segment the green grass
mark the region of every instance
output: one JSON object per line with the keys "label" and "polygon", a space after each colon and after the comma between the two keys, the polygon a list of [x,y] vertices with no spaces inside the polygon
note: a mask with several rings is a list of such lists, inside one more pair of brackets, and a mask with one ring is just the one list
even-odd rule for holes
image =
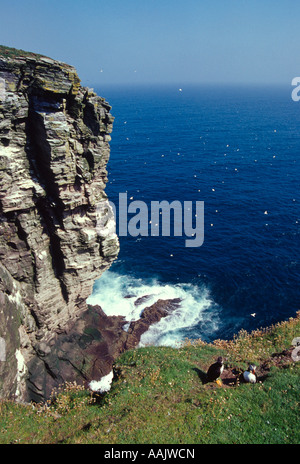
{"label": "green grass", "polygon": [[0,45],[0,56],[3,56],[7,58],[27,57],[35,58],[37,59],[45,56],[38,54],[32,52],[28,52],[20,49],[17,49],[9,47],[2,45]]}
{"label": "green grass", "polygon": [[[176,349],[165,347],[149,347],[128,351],[119,358],[116,366],[120,376],[113,382],[112,389],[103,397],[95,397],[80,387],[69,383],[54,393],[52,404],[47,405],[21,405],[8,401],[0,402],[0,443],[33,443],[168,444],[299,444],[300,434],[298,425],[299,403],[299,385],[300,365],[285,357],[271,357],[275,353],[290,348],[292,339],[300,334],[300,314],[295,318],[267,329],[248,333],[241,331],[233,341],[218,341],[210,345],[200,341],[192,342],[187,341],[183,347]],[[269,366],[263,381],[253,385],[246,384],[229,385],[203,384],[200,377],[219,354],[227,357],[226,370],[243,368],[252,360],[259,366]]]}

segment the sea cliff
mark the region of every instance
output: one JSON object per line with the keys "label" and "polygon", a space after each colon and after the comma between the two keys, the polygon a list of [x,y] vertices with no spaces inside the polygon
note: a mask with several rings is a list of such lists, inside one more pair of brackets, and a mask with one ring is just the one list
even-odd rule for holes
{"label": "sea cliff", "polygon": [[[124,316],[107,316],[100,306],[88,305],[86,301],[92,293],[94,283],[111,265],[119,254],[119,241],[115,231],[115,217],[108,213],[109,202],[104,190],[108,180],[106,167],[110,156],[110,141],[114,118],[109,104],[91,89],[82,86],[76,71],[72,66],[40,55],[0,46],[0,398],[29,402],[45,402],[56,388],[73,381],[87,389],[93,379],[97,381],[112,372],[114,362],[122,352],[138,346],[141,335],[154,323],[165,317],[181,303],[178,299],[160,300],[148,307],[141,307],[139,319],[128,324]],[[148,296],[141,298],[131,295],[134,306],[139,307]]]}
{"label": "sea cliff", "polygon": [[77,322],[88,309],[85,301],[92,291],[94,281],[109,267],[118,254],[119,246],[117,235],[106,232],[107,223],[97,227],[97,208],[109,203],[104,191],[107,180],[106,166],[110,155],[110,143],[113,124],[110,105],[90,89],[81,86],[76,70],[70,65],[45,57],[0,46],[0,332],[1,348],[0,375],[0,397],[14,397],[23,400],[44,398],[54,385],[66,380],[74,379],[80,371],[82,379],[88,376],[88,367],[84,368],[84,359],[72,346],[76,340],[68,339],[68,327]]}

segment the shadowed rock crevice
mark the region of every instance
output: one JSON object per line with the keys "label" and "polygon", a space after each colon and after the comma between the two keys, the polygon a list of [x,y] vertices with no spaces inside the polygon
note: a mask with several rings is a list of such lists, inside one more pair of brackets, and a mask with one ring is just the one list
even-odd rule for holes
{"label": "shadowed rock crevice", "polygon": [[46,197],[48,202],[54,205],[58,204],[63,209],[63,203],[59,197],[59,191],[57,183],[55,181],[55,176],[51,167],[51,149],[43,123],[42,117],[31,108],[33,107],[29,107],[28,115],[28,119],[26,123],[26,150],[31,169],[45,191]]}

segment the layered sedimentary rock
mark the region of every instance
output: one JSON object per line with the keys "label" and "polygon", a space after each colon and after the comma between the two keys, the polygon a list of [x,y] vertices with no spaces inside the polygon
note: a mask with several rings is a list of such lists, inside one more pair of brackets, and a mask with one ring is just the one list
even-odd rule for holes
{"label": "layered sedimentary rock", "polygon": [[[81,367],[60,344],[69,327],[88,311],[85,301],[92,291],[93,283],[112,263],[119,251],[118,239],[105,219],[108,200],[104,191],[107,180],[106,167],[110,152],[109,142],[113,123],[109,104],[90,89],[82,87],[76,72],[72,66],[47,58],[0,47],[0,397],[15,397],[26,400],[44,398],[51,387],[65,380],[74,380]],[[68,376],[64,375],[64,365],[69,365]]]}

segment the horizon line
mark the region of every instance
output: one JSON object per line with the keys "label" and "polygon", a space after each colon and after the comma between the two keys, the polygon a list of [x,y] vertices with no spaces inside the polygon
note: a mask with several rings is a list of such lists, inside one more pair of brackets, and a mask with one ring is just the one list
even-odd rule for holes
{"label": "horizon line", "polygon": [[197,81],[184,82],[178,83],[180,82],[164,81],[159,82],[157,81],[153,82],[149,81],[141,82],[126,81],[114,82],[93,82],[89,80],[81,79],[81,84],[88,87],[99,86],[127,86],[135,87],[150,86],[170,86],[175,87],[179,90],[183,90],[185,86],[186,87],[192,86],[219,87],[247,87],[286,87],[291,88],[292,86],[291,82],[293,78],[288,82],[223,82],[195,82]]}

